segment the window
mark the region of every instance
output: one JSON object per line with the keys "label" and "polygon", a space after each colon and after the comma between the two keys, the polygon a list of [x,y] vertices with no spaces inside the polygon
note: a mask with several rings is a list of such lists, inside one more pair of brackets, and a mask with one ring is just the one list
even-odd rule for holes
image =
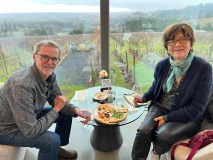
{"label": "window", "polygon": [[[209,0],[200,0],[188,1],[182,0],[171,3],[166,3],[166,0],[113,0],[109,1],[109,27],[104,14],[100,22],[101,13],[106,11],[107,6],[101,5],[103,2],[108,5],[108,1],[95,0],[51,1],[44,0],[42,1],[34,0],[30,1],[18,0],[14,1],[10,0],[1,5],[0,14],[0,82],[4,82],[12,73],[24,67],[33,63],[32,56],[33,46],[39,41],[45,39],[50,39],[56,41],[61,48],[62,52],[61,60],[56,70],[58,82],[64,94],[70,99],[76,90],[96,85],[100,85],[98,78],[98,72],[103,69],[101,63],[109,64],[109,70],[113,85],[116,85],[131,88],[136,85],[135,90],[140,93],[146,91],[151,84],[153,79],[153,73],[156,63],[168,55],[162,45],[162,33],[166,26],[175,22],[186,22],[190,24],[194,27],[196,36],[196,42],[194,46],[194,53],[204,58],[212,64],[213,59],[212,55],[213,49],[213,3]],[[100,35],[101,31],[109,32],[109,49],[106,44],[102,44]],[[109,53],[109,59],[101,59]]]}
{"label": "window", "polygon": [[0,22],[0,82],[4,82],[8,77],[16,71],[21,69],[33,63],[32,57],[33,47],[39,40],[50,39],[58,43],[62,51],[61,60],[56,70],[55,71],[57,75],[58,82],[61,87],[62,91],[67,97],[71,98],[76,90],[90,86],[89,85],[89,79],[92,68],[92,66],[100,66],[100,42],[100,7],[99,0],[90,0],[86,1],[82,0],[74,1],[37,1],[39,0],[27,1],[22,0],[12,1],[9,0],[1,5]]}
{"label": "window", "polygon": [[[153,0],[137,1],[138,0],[128,1],[119,0],[113,1],[111,0],[110,7],[110,68],[114,68],[116,75],[116,85],[124,85],[131,89],[134,85],[137,92],[141,93],[148,90],[153,80],[153,73],[157,62],[167,57],[167,53],[162,44],[162,33],[167,26],[176,22],[186,22],[195,28],[196,43],[194,45],[194,53],[210,62],[212,65],[213,56],[212,58],[213,50],[213,13],[213,3],[210,1],[204,3],[198,0],[192,2],[180,1],[169,3],[164,0],[157,1]],[[124,76],[124,80],[120,78]],[[177,5],[173,4],[177,2]]]}

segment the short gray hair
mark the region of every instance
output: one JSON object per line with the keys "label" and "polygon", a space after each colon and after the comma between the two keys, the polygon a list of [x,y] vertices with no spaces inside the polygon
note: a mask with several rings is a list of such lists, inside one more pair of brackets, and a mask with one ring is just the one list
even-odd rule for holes
{"label": "short gray hair", "polygon": [[59,50],[59,54],[61,54],[61,53],[60,49],[57,43],[51,40],[43,40],[39,42],[34,46],[34,50],[33,53],[36,54],[42,46],[49,46],[54,48],[58,48]]}

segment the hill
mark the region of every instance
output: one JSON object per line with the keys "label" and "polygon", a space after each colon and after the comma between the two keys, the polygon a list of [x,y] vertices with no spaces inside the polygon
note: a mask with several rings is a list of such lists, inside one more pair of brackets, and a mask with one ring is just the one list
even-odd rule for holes
{"label": "hill", "polygon": [[192,24],[195,24],[200,25],[201,29],[202,28],[206,26],[209,24],[211,24],[212,27],[213,25],[213,17],[208,17],[210,18],[205,18],[195,19],[187,21],[188,22]]}

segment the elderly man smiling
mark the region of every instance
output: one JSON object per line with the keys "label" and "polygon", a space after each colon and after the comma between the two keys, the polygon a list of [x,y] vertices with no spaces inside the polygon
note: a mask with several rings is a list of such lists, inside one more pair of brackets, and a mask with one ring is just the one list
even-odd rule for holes
{"label": "elderly man smiling", "polygon": [[[81,110],[80,110],[72,104],[68,103],[68,101],[62,94],[57,83],[54,71],[60,60],[60,50],[58,46],[54,41],[45,40],[36,44],[34,49],[33,56],[34,64],[31,66],[17,72],[8,79],[0,90],[0,144],[17,146],[28,147],[34,147],[39,149],[38,160],[54,160],[63,158],[64,159],[73,159],[77,157],[77,153],[74,149],[68,151],[60,147],[68,144],[71,129],[72,117],[76,117],[79,116],[86,119],[85,123],[91,118],[88,116],[84,116]],[[54,122],[56,122],[56,127],[55,132],[47,131]],[[43,108],[47,100],[51,106]]]}

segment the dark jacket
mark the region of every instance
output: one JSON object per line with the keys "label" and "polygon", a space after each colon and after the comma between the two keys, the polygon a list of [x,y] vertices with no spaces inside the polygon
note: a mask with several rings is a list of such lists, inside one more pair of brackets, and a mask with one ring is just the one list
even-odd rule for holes
{"label": "dark jacket", "polygon": [[[189,68],[181,82],[175,94],[171,108],[171,112],[167,116],[167,121],[186,122],[196,120],[202,120],[204,112],[208,103],[211,91],[212,85],[212,69],[211,65],[204,60],[200,58],[195,56]],[[154,80],[152,85],[148,91],[143,95],[146,99],[146,101],[157,100],[162,92],[162,85],[165,78],[168,72],[170,67],[170,63],[168,58],[159,62],[156,67],[154,75]]]}

